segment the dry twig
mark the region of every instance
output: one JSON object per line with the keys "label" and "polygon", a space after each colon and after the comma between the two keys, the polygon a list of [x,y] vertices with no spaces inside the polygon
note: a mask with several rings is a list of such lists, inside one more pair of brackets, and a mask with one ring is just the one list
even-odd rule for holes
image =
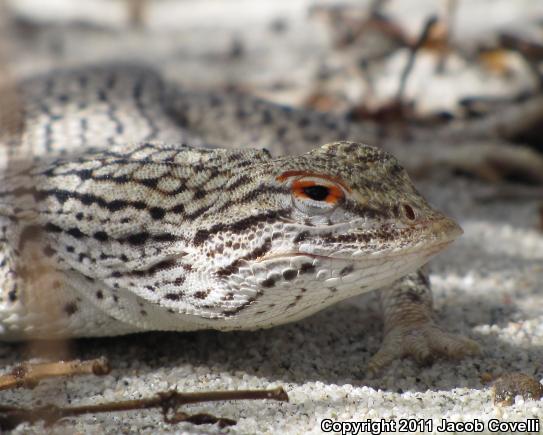
{"label": "dry twig", "polygon": [[420,35],[418,39],[415,43],[411,48],[409,57],[400,78],[400,82],[396,97],[397,102],[402,101],[406,85],[407,79],[409,76],[413,67],[416,56],[419,50],[424,44],[427,40],[430,34],[432,27],[437,23],[438,19],[436,16],[430,16],[427,20]]}
{"label": "dry twig", "polygon": [[176,409],[183,405],[214,401],[237,400],[260,400],[267,399],[287,402],[289,399],[287,394],[281,386],[274,389],[264,390],[214,391],[204,392],[180,393],[175,390],[157,393],[154,397],[93,405],[70,407],[59,407],[52,405],[48,405],[34,408],[0,407],[0,429],[9,430],[24,422],[33,423],[41,420],[50,425],[63,418],[79,416],[85,414],[89,414],[158,408],[162,411],[165,421],[172,424],[183,422],[190,422],[194,424],[218,424],[222,427],[236,424],[235,420],[216,417],[209,414],[197,414],[189,415]]}
{"label": "dry twig", "polygon": [[11,373],[0,376],[0,391],[9,389],[20,388],[34,388],[41,380],[54,377],[60,377],[89,374],[100,375],[108,374],[111,370],[108,362],[104,357],[85,361],[76,360],[70,361],[61,361],[49,363],[42,363],[34,364],[26,363],[16,366]]}

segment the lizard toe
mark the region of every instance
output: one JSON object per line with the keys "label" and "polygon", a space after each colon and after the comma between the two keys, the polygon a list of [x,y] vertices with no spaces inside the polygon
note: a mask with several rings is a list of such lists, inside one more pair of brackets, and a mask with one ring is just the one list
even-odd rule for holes
{"label": "lizard toe", "polygon": [[408,356],[412,358],[420,365],[429,365],[438,357],[449,359],[459,359],[469,356],[480,354],[480,347],[475,341],[463,336],[449,333],[441,329],[433,322],[429,321],[425,323],[399,326],[388,332],[379,351],[371,358],[367,368],[370,375],[375,374],[395,360]]}

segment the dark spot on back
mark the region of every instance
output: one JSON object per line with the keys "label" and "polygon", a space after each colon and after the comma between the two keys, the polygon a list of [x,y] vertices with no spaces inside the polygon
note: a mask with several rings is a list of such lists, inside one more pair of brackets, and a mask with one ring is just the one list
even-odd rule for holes
{"label": "dark spot on back", "polygon": [[180,300],[181,299],[181,295],[177,293],[167,293],[164,297],[169,300],[176,301]]}
{"label": "dark spot on back", "polygon": [[74,314],[78,311],[78,308],[75,302],[69,302],[71,303],[67,303],[64,307],[64,312],[69,316],[73,315]]}
{"label": "dark spot on back", "polygon": [[126,239],[130,244],[135,245],[141,245],[145,243],[149,237],[149,234],[145,232],[141,232],[143,233],[138,233],[130,235]]}
{"label": "dark spot on back", "polygon": [[204,299],[208,296],[209,292],[209,290],[205,291],[197,291],[194,293],[194,297],[198,299]]}
{"label": "dark spot on back", "polygon": [[103,231],[99,231],[94,234],[94,237],[96,240],[104,242],[108,240],[109,237],[107,233]]}
{"label": "dark spot on back", "polygon": [[198,230],[195,235],[193,239],[193,243],[195,246],[199,246],[203,244],[209,237],[209,232],[206,230]]}
{"label": "dark spot on back", "polygon": [[168,233],[161,233],[163,234],[158,234],[153,236],[153,240],[160,242],[166,243],[167,242],[172,242],[176,240],[176,236],[172,234]]}
{"label": "dark spot on back", "polygon": [[158,207],[153,207],[149,209],[149,212],[152,218],[156,220],[160,220],[160,219],[164,218],[164,217],[166,213],[165,209]]}
{"label": "dark spot on back", "polygon": [[68,234],[77,239],[79,239],[83,237],[85,235],[76,227],[72,227],[74,228],[70,228],[67,232]]}
{"label": "dark spot on back", "polygon": [[183,284],[185,280],[185,276],[181,275],[182,276],[178,276],[174,281],[174,284],[178,286],[182,285]]}
{"label": "dark spot on back", "polygon": [[182,214],[184,211],[184,206],[183,204],[179,204],[173,207],[169,210],[170,212],[178,214]]}
{"label": "dark spot on back", "polygon": [[193,199],[197,200],[201,199],[206,196],[206,191],[201,189],[197,189],[194,191],[193,198]]}

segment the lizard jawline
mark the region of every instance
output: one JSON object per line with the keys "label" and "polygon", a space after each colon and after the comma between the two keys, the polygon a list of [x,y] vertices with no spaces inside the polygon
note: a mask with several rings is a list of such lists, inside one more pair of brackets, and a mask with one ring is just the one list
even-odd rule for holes
{"label": "lizard jawline", "polygon": [[392,258],[420,254],[420,256],[429,256],[434,255],[443,250],[452,243],[452,240],[439,243],[433,245],[421,248],[416,246],[411,248],[400,249],[396,251],[383,251],[379,253],[365,254],[359,254],[353,249],[353,255],[340,257],[331,255],[321,255],[304,252],[293,251],[276,253],[258,258],[256,261],[258,263],[276,259],[283,259],[302,256],[317,259],[322,259],[344,261],[361,261],[368,258],[376,259],[381,258]]}

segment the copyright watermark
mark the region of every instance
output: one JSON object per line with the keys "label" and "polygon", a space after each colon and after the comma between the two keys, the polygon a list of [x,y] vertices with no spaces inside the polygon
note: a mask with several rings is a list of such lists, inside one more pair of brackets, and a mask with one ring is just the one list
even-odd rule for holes
{"label": "copyright watermark", "polygon": [[353,435],[367,433],[374,435],[379,435],[384,432],[434,432],[465,432],[474,433],[486,431],[493,433],[502,432],[535,433],[539,433],[541,429],[541,421],[535,418],[516,422],[493,419],[486,421],[477,419],[465,421],[451,421],[444,419],[437,423],[430,419],[404,419],[392,420],[380,419],[376,420],[368,419],[364,421],[335,421],[331,419],[322,419],[320,426],[322,431],[326,433],[339,433],[343,435]]}

